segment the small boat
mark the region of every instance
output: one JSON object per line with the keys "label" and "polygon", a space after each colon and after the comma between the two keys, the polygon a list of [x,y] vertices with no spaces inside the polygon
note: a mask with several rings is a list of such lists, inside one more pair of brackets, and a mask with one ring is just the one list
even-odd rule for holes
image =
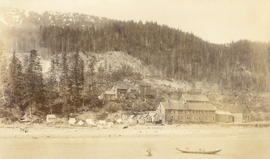
{"label": "small boat", "polygon": [[151,157],[152,155],[151,148],[148,148],[146,151],[147,155],[146,153],[146,156]]}
{"label": "small boat", "polygon": [[201,154],[216,154],[222,150],[220,149],[219,149],[211,151],[206,151],[202,150],[196,151],[182,150],[178,148],[175,149],[183,153]]}

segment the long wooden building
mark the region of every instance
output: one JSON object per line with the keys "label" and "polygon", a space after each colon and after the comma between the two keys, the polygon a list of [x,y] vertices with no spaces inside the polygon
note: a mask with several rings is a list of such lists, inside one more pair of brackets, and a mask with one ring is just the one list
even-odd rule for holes
{"label": "long wooden building", "polygon": [[161,102],[157,109],[160,119],[163,123],[171,124],[174,123],[211,123],[215,122],[215,118],[216,116],[215,114],[216,108],[211,104],[206,96],[199,94],[183,94],[180,100],[168,100],[165,102]]}

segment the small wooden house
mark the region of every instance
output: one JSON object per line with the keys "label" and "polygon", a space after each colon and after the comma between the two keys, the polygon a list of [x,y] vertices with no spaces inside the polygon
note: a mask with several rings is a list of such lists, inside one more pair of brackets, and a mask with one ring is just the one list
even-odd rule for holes
{"label": "small wooden house", "polygon": [[139,88],[141,96],[145,96],[150,93],[148,92],[151,92],[151,85],[146,83],[140,83],[139,86]]}
{"label": "small wooden house", "polygon": [[146,83],[140,83],[139,86],[139,90],[140,96],[150,98],[155,98],[157,94],[156,90],[153,89],[150,84]]}
{"label": "small wooden house", "polygon": [[244,112],[243,115],[243,122],[250,122],[254,120],[253,117],[252,113],[246,112]]}
{"label": "small wooden house", "polygon": [[242,123],[243,121],[243,114],[241,113],[233,113],[234,123]]}
{"label": "small wooden house", "polygon": [[234,121],[234,117],[233,114],[227,111],[223,111],[219,110],[217,112],[216,110],[216,115],[215,119],[216,117],[216,122],[226,123],[230,123]]}
{"label": "small wooden house", "polygon": [[117,85],[112,89],[115,90],[117,99],[120,100],[126,99],[128,91],[128,86],[124,84],[119,84]]}
{"label": "small wooden house", "polygon": [[104,100],[107,101],[112,101],[116,100],[116,93],[113,91],[105,91],[103,95]]}
{"label": "small wooden house", "polygon": [[242,111],[238,111],[234,113],[233,112],[234,122],[237,123],[250,122],[254,120],[254,118],[253,113],[248,111],[249,110],[246,110]]}
{"label": "small wooden house", "polygon": [[99,99],[105,101],[103,102],[108,101],[112,101],[116,100],[117,96],[116,97],[116,92],[112,91],[107,91],[103,92],[100,96],[98,96]]}

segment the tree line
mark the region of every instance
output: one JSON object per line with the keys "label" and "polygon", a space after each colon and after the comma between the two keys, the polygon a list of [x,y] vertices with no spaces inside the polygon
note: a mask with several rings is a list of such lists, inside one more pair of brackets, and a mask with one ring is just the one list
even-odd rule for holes
{"label": "tree line", "polygon": [[[36,50],[31,50],[28,56],[24,57],[23,61],[20,61],[15,52],[14,52],[8,65],[8,67],[1,67],[1,85],[3,91],[1,97],[3,97],[1,104],[10,111],[13,109],[18,109],[25,112],[27,108],[32,114],[32,112],[37,113],[37,112],[44,113],[62,113],[66,114],[77,111],[81,107],[85,105],[89,107],[96,107],[100,106],[99,100],[97,98],[97,94],[95,91],[93,81],[89,82],[93,77],[93,64],[96,60],[90,57],[85,65],[78,51],[68,55],[64,52],[52,58],[51,59],[50,69],[48,73],[48,77],[44,78],[44,75],[41,64],[40,57]],[[83,71],[87,67],[88,71]]]}
{"label": "tree line", "polygon": [[228,44],[220,45],[210,43],[199,38],[190,33],[185,33],[180,30],[170,28],[164,25],[160,25],[150,22],[145,23],[129,21],[130,22],[113,21],[103,26],[98,28],[94,26],[83,27],[44,26],[40,26],[40,46],[48,48],[53,51],[63,51],[71,52],[77,49],[87,52],[95,52],[102,53],[108,51],[123,51],[142,60],[147,65],[153,66],[162,72],[163,77],[175,78],[187,81],[202,81],[215,82],[228,89],[243,90],[257,90],[262,91],[268,89],[269,71],[269,45],[263,43],[251,42],[246,40],[242,40]]}
{"label": "tree line", "polygon": [[49,49],[49,53],[58,52],[74,52],[78,50],[88,53],[94,52],[101,53],[108,51],[123,51],[142,60],[144,64],[152,66],[161,72],[159,76],[189,81],[201,81],[214,82],[227,89],[242,90],[252,90],[261,91],[268,90],[269,70],[269,63],[270,45],[265,43],[254,42],[243,40],[226,44],[214,44],[203,40],[191,33],[187,33],[177,29],[171,28],[165,25],[159,25],[153,22],[146,22],[146,23],[130,21],[119,21],[107,20],[101,25],[90,24],[81,26],[85,23],[78,22],[71,25],[67,25],[60,23],[50,24],[34,22],[37,27],[31,29],[27,28],[16,29],[11,31],[12,37],[16,37],[16,45],[17,49],[25,51],[34,48],[40,47]]}

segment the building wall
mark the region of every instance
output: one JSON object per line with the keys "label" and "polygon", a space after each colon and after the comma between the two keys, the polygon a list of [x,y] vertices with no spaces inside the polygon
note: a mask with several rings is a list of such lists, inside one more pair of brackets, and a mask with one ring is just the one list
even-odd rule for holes
{"label": "building wall", "polygon": [[234,113],[233,115],[233,119],[235,123],[242,123],[243,121],[243,114],[241,113]]}
{"label": "building wall", "polygon": [[215,111],[211,111],[195,110],[166,110],[165,115],[165,119],[166,123],[170,124],[177,123],[182,123],[180,122],[187,123],[211,123],[215,122]]}
{"label": "building wall", "polygon": [[244,113],[243,116],[243,122],[251,122],[252,120],[252,115],[249,113]]}
{"label": "building wall", "polygon": [[140,85],[139,87],[140,91],[140,94],[143,96],[147,95],[149,91],[150,93],[151,89],[151,86],[144,86]]}
{"label": "building wall", "polygon": [[229,123],[234,121],[234,119],[232,115],[218,114],[216,114],[216,121],[219,122]]}

